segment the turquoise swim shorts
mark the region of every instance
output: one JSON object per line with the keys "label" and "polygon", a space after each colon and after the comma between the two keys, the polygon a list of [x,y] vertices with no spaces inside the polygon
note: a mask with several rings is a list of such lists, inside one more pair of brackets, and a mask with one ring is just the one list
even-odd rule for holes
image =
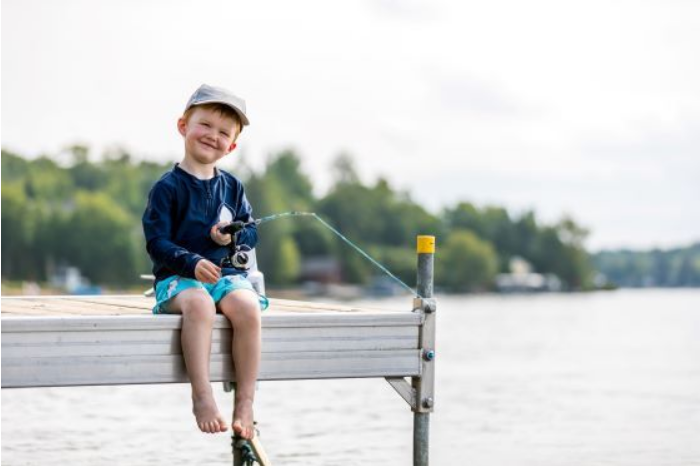
{"label": "turquoise swim shorts", "polygon": [[195,279],[185,278],[176,275],[167,278],[157,283],[155,288],[156,304],[153,309],[153,314],[159,314],[168,313],[166,306],[167,302],[181,292],[190,288],[200,288],[206,290],[216,304],[225,296],[232,291],[242,289],[250,290],[258,295],[261,310],[265,310],[269,306],[269,302],[267,298],[256,291],[250,281],[244,275],[228,275],[220,278],[216,284],[203,283]]}

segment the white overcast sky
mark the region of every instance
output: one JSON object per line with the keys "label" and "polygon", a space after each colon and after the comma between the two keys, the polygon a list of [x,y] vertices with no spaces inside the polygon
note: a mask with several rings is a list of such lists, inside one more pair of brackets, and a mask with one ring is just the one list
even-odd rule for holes
{"label": "white overcast sky", "polygon": [[331,184],[330,163],[341,151],[351,153],[365,182],[383,176],[434,212],[461,200],[506,206],[513,213],[533,208],[541,220],[551,222],[566,214],[593,231],[587,244],[591,249],[686,245],[700,236],[700,2],[675,0],[643,1],[456,1],[438,0],[268,1],[2,0],[2,147],[27,155],[55,154],[68,144],[82,141],[98,154],[108,147],[122,146],[139,158],[177,161],[183,146],[174,124],[190,94],[203,82],[227,87],[247,100],[251,125],[243,134],[238,149],[253,167],[261,167],[269,154],[291,146],[302,156],[304,167],[321,191]]}

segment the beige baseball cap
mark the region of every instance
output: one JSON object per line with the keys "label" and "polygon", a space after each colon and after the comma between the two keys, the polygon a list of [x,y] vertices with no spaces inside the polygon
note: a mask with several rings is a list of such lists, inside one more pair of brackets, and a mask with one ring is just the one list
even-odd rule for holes
{"label": "beige baseball cap", "polygon": [[246,105],[244,100],[227,90],[220,87],[214,87],[203,83],[192,95],[186,105],[185,111],[194,106],[211,103],[218,103],[223,104],[233,109],[240,118],[243,126],[249,125],[249,121],[246,115]]}

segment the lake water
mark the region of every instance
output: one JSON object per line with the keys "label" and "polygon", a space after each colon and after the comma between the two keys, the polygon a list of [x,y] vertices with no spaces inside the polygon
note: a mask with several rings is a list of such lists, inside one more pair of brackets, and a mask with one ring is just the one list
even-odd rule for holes
{"label": "lake water", "polygon": [[[432,465],[617,465],[700,465],[700,290],[644,290],[583,294],[515,296],[439,296],[436,407],[431,419],[430,457]],[[190,413],[188,385],[100,387],[2,390],[2,465],[66,464],[77,465],[162,465],[231,464],[229,436],[198,434]],[[410,465],[412,460],[412,414],[407,405],[383,379],[260,383],[255,407],[263,442],[274,465]],[[377,307],[410,308],[410,298],[362,303]],[[214,384],[221,410],[231,410],[232,398],[218,384]]]}

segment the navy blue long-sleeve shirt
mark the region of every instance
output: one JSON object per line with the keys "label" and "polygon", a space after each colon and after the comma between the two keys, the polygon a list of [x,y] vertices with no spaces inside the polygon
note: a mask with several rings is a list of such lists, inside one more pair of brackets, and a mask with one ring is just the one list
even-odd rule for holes
{"label": "navy blue long-sleeve shirt", "polygon": [[[186,172],[176,164],[172,170],[163,175],[150,191],[147,206],[142,219],[146,242],[146,248],[153,262],[153,272],[156,282],[173,275],[178,275],[189,278],[195,278],[194,271],[198,261],[205,258],[219,266],[228,251],[228,247],[219,245],[210,238],[210,231],[213,225],[222,221],[240,221],[247,222],[252,220],[252,208],[246,197],[242,183],[234,176],[220,169],[216,169],[214,178],[207,180],[201,180]],[[245,244],[253,248],[257,243],[257,229],[255,225],[248,225],[239,233],[238,244]],[[222,269],[223,275],[243,273],[234,269]]]}

